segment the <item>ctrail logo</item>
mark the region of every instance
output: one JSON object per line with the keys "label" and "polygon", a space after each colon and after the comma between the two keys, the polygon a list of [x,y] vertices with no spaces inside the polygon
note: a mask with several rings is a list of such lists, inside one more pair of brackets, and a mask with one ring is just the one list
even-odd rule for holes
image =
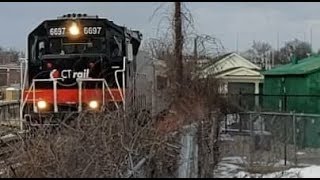
{"label": "ctrail logo", "polygon": [[59,71],[55,69],[50,72],[50,77],[51,79],[58,78],[59,78],[59,76],[64,79],[69,79],[74,78],[72,79],[79,78],[88,78],[89,76],[89,69],[85,69],[84,71],[78,72],[74,72],[71,70],[62,70],[61,73],[61,77]]}

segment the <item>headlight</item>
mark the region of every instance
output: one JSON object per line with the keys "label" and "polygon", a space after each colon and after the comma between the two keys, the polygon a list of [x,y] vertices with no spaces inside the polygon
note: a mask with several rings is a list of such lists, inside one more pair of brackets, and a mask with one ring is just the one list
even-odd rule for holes
{"label": "headlight", "polygon": [[80,34],[80,32],[79,28],[76,23],[74,23],[70,26],[69,31],[71,35],[75,35],[75,36]]}
{"label": "headlight", "polygon": [[37,104],[37,105],[39,109],[43,109],[47,107],[47,103],[45,101],[41,100],[42,101],[38,101]]}
{"label": "headlight", "polygon": [[89,107],[92,109],[97,109],[99,105],[97,101],[90,101],[89,103]]}

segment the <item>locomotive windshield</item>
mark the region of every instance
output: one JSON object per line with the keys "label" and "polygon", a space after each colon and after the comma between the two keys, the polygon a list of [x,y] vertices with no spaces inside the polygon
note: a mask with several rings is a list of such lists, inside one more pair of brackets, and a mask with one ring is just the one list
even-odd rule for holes
{"label": "locomotive windshield", "polygon": [[104,37],[86,37],[79,39],[75,40],[71,40],[68,38],[49,38],[49,42],[39,47],[40,51],[45,52],[41,55],[50,54],[61,54],[59,55],[68,54],[76,54],[97,53],[106,53],[107,49],[106,42]]}

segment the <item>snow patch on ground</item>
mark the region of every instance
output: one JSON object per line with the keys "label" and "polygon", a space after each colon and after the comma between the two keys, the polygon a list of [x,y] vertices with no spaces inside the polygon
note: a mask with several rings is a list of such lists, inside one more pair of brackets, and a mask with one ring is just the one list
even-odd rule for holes
{"label": "snow patch on ground", "polygon": [[[291,168],[290,169],[272,173],[264,174],[258,174],[250,173],[246,171],[245,166],[248,164],[244,158],[238,157],[225,157],[227,158],[223,158],[214,171],[214,177],[217,178],[315,178],[320,177],[320,166],[312,165],[308,165],[307,167]],[[282,160],[272,165],[278,167],[283,167],[284,163],[284,161]],[[293,163],[291,162],[287,162],[287,165],[293,165]]]}
{"label": "snow patch on ground", "polygon": [[[280,160],[280,161],[275,163],[274,166],[277,167],[284,166],[285,165],[285,161],[284,160]],[[290,166],[294,166],[295,165],[294,162],[286,161],[286,165]]]}
{"label": "snow patch on ground", "polygon": [[304,155],[306,153],[302,152],[298,152],[295,154],[300,155]]}
{"label": "snow patch on ground", "polygon": [[228,134],[221,134],[219,137],[221,141],[234,141],[234,137],[233,139],[232,136]]}
{"label": "snow patch on ground", "polygon": [[244,158],[236,156],[232,156],[230,157],[226,157],[222,158],[221,163],[237,164],[238,165],[247,164],[246,157],[242,157]]}

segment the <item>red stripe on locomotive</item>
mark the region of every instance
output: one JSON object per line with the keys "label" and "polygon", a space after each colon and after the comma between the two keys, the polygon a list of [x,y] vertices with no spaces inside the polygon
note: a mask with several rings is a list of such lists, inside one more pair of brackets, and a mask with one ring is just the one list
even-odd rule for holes
{"label": "red stripe on locomotive", "polygon": [[[57,104],[73,103],[77,104],[79,101],[78,89],[57,89]],[[84,103],[88,103],[93,100],[94,100],[102,102],[103,92],[101,89],[83,89],[82,92],[82,102]],[[35,102],[42,100],[46,101],[48,103],[53,103],[53,90],[51,89],[37,89],[39,90],[35,90]],[[105,102],[110,102],[114,101],[119,102],[122,102],[122,100],[119,89],[114,88],[110,89],[110,90],[114,98],[114,100],[112,98],[108,90],[105,90]],[[33,103],[33,91],[24,90],[24,98],[25,100],[27,95],[27,103]]]}

